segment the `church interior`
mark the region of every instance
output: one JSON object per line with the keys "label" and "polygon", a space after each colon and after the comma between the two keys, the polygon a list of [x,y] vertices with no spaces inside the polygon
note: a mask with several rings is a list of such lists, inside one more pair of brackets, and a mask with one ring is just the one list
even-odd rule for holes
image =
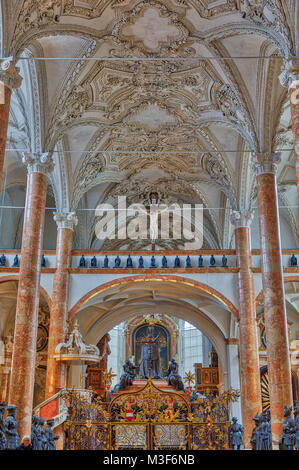
{"label": "church interior", "polygon": [[0,450],[28,446],[34,450],[224,450],[299,450],[299,76],[299,0],[0,0],[0,446]]}

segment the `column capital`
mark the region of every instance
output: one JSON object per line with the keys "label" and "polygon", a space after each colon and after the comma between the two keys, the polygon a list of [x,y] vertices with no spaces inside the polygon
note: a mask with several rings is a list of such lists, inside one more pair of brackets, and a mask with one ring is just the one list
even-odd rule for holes
{"label": "column capital", "polygon": [[277,174],[278,166],[281,160],[280,153],[276,152],[277,153],[268,152],[262,153],[254,152],[252,154],[251,165],[252,169],[256,171],[257,176],[264,173],[268,173]]}
{"label": "column capital", "polygon": [[45,175],[52,172],[54,168],[54,162],[52,158],[53,157],[48,154],[50,153],[39,153],[41,154],[27,153],[28,152],[24,153],[22,158],[23,164],[27,165],[27,170],[29,174],[35,172],[41,173]]}
{"label": "column capital", "polygon": [[21,86],[23,78],[20,76],[19,71],[20,73],[20,68],[15,66],[15,63],[13,57],[8,57],[0,62],[0,81],[4,83],[7,86],[12,89],[14,88],[18,88]]}
{"label": "column capital", "polygon": [[230,216],[230,220],[233,226],[236,228],[244,227],[249,228],[253,219],[254,215],[254,210],[239,210],[241,211],[234,210]]}
{"label": "column capital", "polygon": [[282,71],[280,75],[279,74],[279,79],[282,86],[286,87],[289,86],[289,89],[295,81],[299,80],[299,59],[295,57],[290,57],[285,62],[283,66],[282,67]]}
{"label": "column capital", "polygon": [[62,211],[58,212],[55,212],[53,217],[58,229],[65,229],[65,228],[69,229],[74,230],[74,228],[78,223],[78,219],[75,214],[75,212],[69,212]]}

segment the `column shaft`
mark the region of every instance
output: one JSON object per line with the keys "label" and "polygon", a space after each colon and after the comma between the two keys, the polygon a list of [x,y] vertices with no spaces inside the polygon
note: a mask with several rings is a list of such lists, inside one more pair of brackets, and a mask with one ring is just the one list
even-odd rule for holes
{"label": "column shaft", "polygon": [[262,172],[257,174],[257,189],[262,269],[262,276],[264,299],[264,310],[267,345],[267,353],[269,377],[270,409],[271,413],[273,448],[277,448],[281,434],[284,419],[283,412],[284,405],[290,406],[292,402],[291,375],[290,365],[287,320],[285,305],[284,285],[281,252],[277,188],[275,172]]}
{"label": "column shaft", "polygon": [[0,192],[2,188],[3,167],[4,165],[5,152],[7,136],[8,123],[9,119],[10,104],[12,91],[8,86],[3,83],[0,83],[0,86],[3,87],[3,98],[0,102]]}
{"label": "column shaft", "polygon": [[11,374],[10,382],[9,403],[17,406],[18,431],[21,439],[25,435],[30,435],[31,431],[32,410],[35,372],[36,343],[37,337],[40,277],[41,271],[41,259],[47,187],[47,173],[53,169],[52,159],[46,154],[39,155],[23,155],[23,162],[28,166],[27,187],[21,255],[15,324]]}
{"label": "column shaft", "polygon": [[289,90],[290,94],[290,101],[292,121],[292,126],[294,138],[295,161],[296,169],[296,180],[297,186],[298,200],[299,202],[299,72],[298,68],[293,70],[295,74],[290,76],[296,78],[291,81]]}
{"label": "column shaft", "polygon": [[237,264],[239,268],[238,279],[239,319],[240,368],[242,411],[242,418],[244,429],[244,442],[245,448],[250,448],[250,439],[254,425],[253,418],[257,413],[261,414],[261,393],[257,335],[257,331],[255,309],[254,282],[251,270],[252,262],[251,254],[250,231],[249,227],[239,227],[235,229],[235,240],[237,259]]}
{"label": "column shaft", "polygon": [[54,359],[55,349],[57,344],[65,340],[67,324],[68,302],[69,278],[69,269],[71,261],[71,256],[73,232],[72,228],[58,228],[56,254],[56,270],[53,281],[52,299],[50,323],[49,336],[47,369],[46,388],[46,399],[52,396],[65,386],[65,377],[66,369],[64,365]]}

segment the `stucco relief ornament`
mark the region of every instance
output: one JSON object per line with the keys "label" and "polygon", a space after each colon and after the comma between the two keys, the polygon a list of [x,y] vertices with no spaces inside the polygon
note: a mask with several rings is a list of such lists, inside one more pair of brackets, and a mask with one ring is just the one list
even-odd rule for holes
{"label": "stucco relief ornament", "polygon": [[188,30],[179,19],[179,15],[175,12],[168,10],[166,6],[156,1],[150,0],[144,0],[139,3],[131,11],[122,13],[121,20],[113,27],[112,34],[116,43],[124,46],[124,54],[133,54],[138,53],[146,56],[151,55],[160,56],[167,55],[179,50],[182,54],[184,50],[188,55],[194,53],[193,49],[189,47],[192,44],[188,42],[189,34]]}
{"label": "stucco relief ornament", "polygon": [[47,175],[47,174],[52,172],[54,168],[54,162],[52,156],[48,153],[39,153],[41,154],[27,153],[28,152],[24,153],[23,154],[22,160],[23,164],[27,165],[27,169],[28,173],[38,172]]}

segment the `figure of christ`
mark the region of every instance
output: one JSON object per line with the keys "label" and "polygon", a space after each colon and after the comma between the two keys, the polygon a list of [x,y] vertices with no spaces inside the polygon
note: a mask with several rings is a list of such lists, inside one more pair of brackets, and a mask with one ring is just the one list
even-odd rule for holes
{"label": "figure of christ", "polygon": [[153,379],[161,379],[160,359],[159,348],[158,344],[153,341],[155,340],[150,338],[145,343],[142,350],[140,366],[139,371],[140,378],[148,379],[149,377]]}

